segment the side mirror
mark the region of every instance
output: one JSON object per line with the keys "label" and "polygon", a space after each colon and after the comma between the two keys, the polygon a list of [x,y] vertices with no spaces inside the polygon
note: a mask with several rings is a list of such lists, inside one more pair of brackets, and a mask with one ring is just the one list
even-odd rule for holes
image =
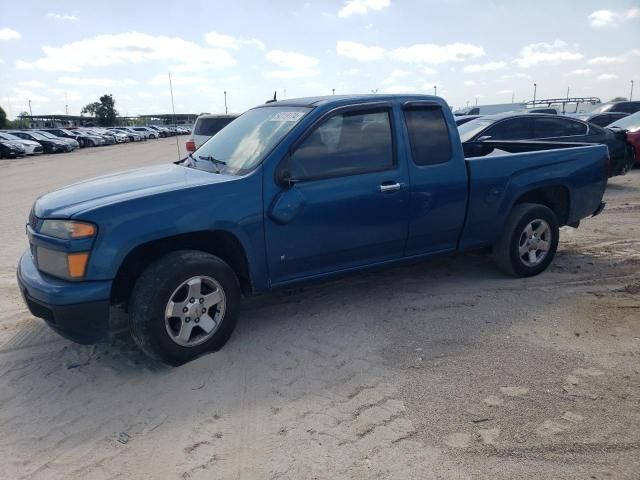
{"label": "side mirror", "polygon": [[480,142],[489,140],[493,137],[489,135],[484,135],[480,137],[475,141],[480,141]]}
{"label": "side mirror", "polygon": [[292,177],[290,169],[290,155],[288,154],[283,160],[280,164],[276,172],[276,183],[283,188],[289,189],[299,181]]}

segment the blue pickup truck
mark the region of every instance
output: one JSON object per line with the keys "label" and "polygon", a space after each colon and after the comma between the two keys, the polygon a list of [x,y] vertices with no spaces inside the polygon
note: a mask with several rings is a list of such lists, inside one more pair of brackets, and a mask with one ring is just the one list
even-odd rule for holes
{"label": "blue pickup truck", "polygon": [[111,307],[122,307],[127,313],[129,331],[144,353],[175,366],[223,346],[235,327],[241,297],[306,281],[443,254],[478,249],[490,250],[499,269],[518,278],[540,274],[554,258],[562,225],[577,226],[581,219],[602,212],[609,165],[607,146],[527,142],[487,142],[471,146],[466,160],[451,110],[441,98],[421,95],[326,96],[271,102],[247,111],[188,157],[176,163],[118,173],[86,181],[43,195],[35,202],[26,227],[30,248],[21,258],[17,273],[19,288],[32,314],[45,320],[57,332],[79,343],[93,343],[109,337],[117,326]]}

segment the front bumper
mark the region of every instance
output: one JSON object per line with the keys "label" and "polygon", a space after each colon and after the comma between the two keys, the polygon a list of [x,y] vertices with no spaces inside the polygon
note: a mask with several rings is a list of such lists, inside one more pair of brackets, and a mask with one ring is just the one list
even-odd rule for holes
{"label": "front bumper", "polygon": [[109,316],[111,281],[79,282],[69,282],[46,275],[37,270],[30,252],[25,252],[22,257],[18,266],[17,275],[18,286],[28,308],[33,315],[42,319],[55,331],[66,338],[78,343],[89,344],[109,339],[110,325]]}

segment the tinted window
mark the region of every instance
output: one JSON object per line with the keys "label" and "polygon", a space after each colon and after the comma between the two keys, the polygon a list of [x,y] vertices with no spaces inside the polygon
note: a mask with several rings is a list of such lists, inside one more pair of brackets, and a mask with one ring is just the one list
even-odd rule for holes
{"label": "tinted window", "polygon": [[578,122],[562,118],[548,117],[534,118],[534,134],[533,138],[549,138],[582,135],[586,135],[587,128],[585,124]]}
{"label": "tinted window", "polygon": [[223,128],[231,122],[234,118],[200,118],[196,123],[194,133],[197,135],[212,136],[219,132]]}
{"label": "tinted window", "polygon": [[602,127],[606,126],[625,115],[621,113],[605,113],[603,114],[597,115],[589,120],[589,122]]}
{"label": "tinted window", "polygon": [[634,113],[640,110],[640,102],[624,102],[619,104],[615,104],[611,110],[611,111],[629,113]]}
{"label": "tinted window", "polygon": [[517,117],[515,118],[507,119],[499,122],[482,133],[482,137],[486,135],[491,137],[491,140],[522,140],[531,138],[530,125],[530,117]]}
{"label": "tinted window", "polygon": [[618,120],[608,127],[616,127],[633,132],[640,129],[640,112],[633,114]]}
{"label": "tinted window", "polygon": [[405,110],[404,115],[408,130],[413,160],[417,165],[429,165],[447,162],[451,156],[451,148],[450,137],[446,122],[441,108],[437,107],[426,107],[424,108],[414,108]]}
{"label": "tinted window", "polygon": [[308,136],[292,155],[289,164],[292,177],[299,180],[331,177],[385,170],[393,167],[393,149],[389,111],[349,112],[335,115],[326,120]]}
{"label": "tinted window", "polygon": [[472,120],[459,126],[458,131],[460,136],[461,142],[466,142],[470,141],[479,133],[489,126],[496,122],[492,119],[481,118],[477,118],[479,119]]}

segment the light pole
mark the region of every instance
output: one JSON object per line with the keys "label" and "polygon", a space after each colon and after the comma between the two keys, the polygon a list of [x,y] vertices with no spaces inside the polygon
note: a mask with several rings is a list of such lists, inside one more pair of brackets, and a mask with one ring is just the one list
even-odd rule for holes
{"label": "light pole", "polygon": [[533,101],[533,105],[535,106],[536,97],[537,87],[537,83],[534,83],[533,86],[534,86]]}
{"label": "light pole", "polygon": [[634,84],[634,80],[631,80],[630,83],[630,90],[629,101],[632,101],[633,90]]}
{"label": "light pole", "polygon": [[437,85],[434,85],[434,96],[438,95],[437,94]]}
{"label": "light pole", "polygon": [[228,113],[227,98],[227,91],[224,91],[224,101],[225,109],[225,113]]}
{"label": "light pole", "polygon": [[31,117],[33,116],[32,113],[31,101],[29,98],[28,102],[30,115]]}
{"label": "light pole", "polygon": [[332,88],[332,95],[335,95],[335,88]]}

